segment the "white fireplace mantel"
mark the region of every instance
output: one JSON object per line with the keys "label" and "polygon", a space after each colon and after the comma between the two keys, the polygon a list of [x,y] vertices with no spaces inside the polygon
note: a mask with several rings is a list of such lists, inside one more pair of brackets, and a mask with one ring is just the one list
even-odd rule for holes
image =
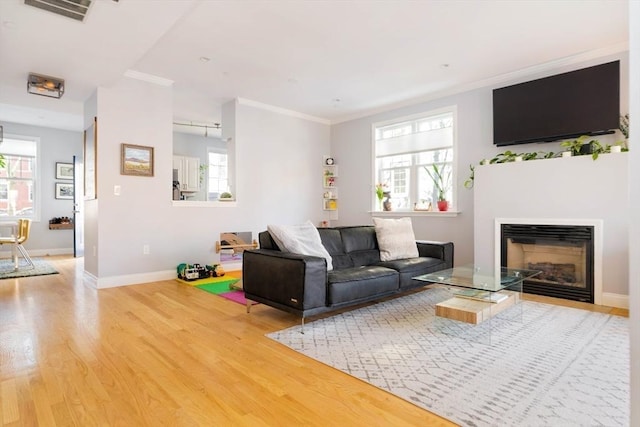
{"label": "white fireplace mantel", "polygon": [[628,158],[627,153],[601,155],[595,162],[590,156],[536,160],[521,162],[478,166],[475,171],[474,188],[474,260],[478,265],[499,265],[500,241],[498,222],[516,224],[520,223],[594,225],[596,245],[594,256],[600,257],[594,279],[595,304],[628,308],[628,233],[629,229],[628,200]]}

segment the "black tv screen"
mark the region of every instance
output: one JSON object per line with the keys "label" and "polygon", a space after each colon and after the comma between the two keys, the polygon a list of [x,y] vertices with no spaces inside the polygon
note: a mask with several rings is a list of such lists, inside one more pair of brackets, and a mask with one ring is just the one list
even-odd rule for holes
{"label": "black tv screen", "polygon": [[607,63],[493,90],[493,116],[494,144],[500,146],[537,142],[548,142],[577,137],[583,135],[594,135],[610,133],[619,127],[619,115],[620,65],[619,61]]}

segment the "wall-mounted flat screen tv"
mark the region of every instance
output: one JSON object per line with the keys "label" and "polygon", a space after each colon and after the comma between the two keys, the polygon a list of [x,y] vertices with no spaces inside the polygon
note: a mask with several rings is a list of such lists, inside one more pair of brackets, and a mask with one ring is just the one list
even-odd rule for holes
{"label": "wall-mounted flat screen tv", "polygon": [[500,146],[537,142],[548,142],[581,136],[611,133],[619,127],[620,105],[620,65],[619,60],[599,65],[493,90],[493,116],[494,144]]}

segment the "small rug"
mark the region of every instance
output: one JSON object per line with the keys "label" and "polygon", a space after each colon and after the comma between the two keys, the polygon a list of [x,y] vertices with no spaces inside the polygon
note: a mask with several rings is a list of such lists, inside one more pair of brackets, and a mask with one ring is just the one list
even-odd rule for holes
{"label": "small rug", "polygon": [[503,426],[628,426],[630,411],[629,379],[629,318],[527,301],[505,311],[522,313],[519,322],[497,316],[488,323],[491,334],[491,344],[460,338],[476,326],[435,317],[435,304],[448,298],[447,290],[433,288],[308,323],[301,335],[299,326],[266,335],[294,350],[394,394],[462,426],[484,427]]}
{"label": "small rug", "polygon": [[[246,305],[247,301],[245,297],[244,296],[244,292],[239,290],[218,294],[222,297],[238,303],[244,305]],[[251,300],[251,305],[255,305],[259,303]]]}
{"label": "small rug", "polygon": [[18,271],[13,271],[14,265],[13,260],[9,259],[0,259],[0,280],[4,279],[25,277],[56,274],[60,273],[47,262],[41,259],[36,258],[32,258],[34,265],[33,269],[23,259],[19,259],[19,267]]}
{"label": "small rug", "polygon": [[193,280],[190,281],[177,278],[175,279],[179,282],[191,286],[199,286],[207,284],[217,284],[221,283],[223,284],[236,283],[239,279],[234,277],[224,276],[220,277],[213,277],[201,279]]}
{"label": "small rug", "polygon": [[236,280],[230,280],[223,282],[207,284],[197,286],[195,287],[199,289],[210,293],[219,295],[220,294],[229,292],[231,290],[230,285],[238,281]]}

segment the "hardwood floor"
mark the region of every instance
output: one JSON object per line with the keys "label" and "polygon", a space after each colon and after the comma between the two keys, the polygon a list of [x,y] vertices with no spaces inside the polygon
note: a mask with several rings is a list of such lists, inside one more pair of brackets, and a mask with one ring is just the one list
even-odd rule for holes
{"label": "hardwood floor", "polygon": [[[57,275],[0,280],[0,426],[156,426],[320,426],[333,425],[454,426],[450,422],[377,388],[303,356],[265,337],[266,333],[298,324],[300,318],[257,304],[248,315],[244,306],[172,280],[96,291],[82,282],[82,261],[61,257],[47,258],[61,273]],[[626,311],[564,301],[553,302],[627,316]]]}

